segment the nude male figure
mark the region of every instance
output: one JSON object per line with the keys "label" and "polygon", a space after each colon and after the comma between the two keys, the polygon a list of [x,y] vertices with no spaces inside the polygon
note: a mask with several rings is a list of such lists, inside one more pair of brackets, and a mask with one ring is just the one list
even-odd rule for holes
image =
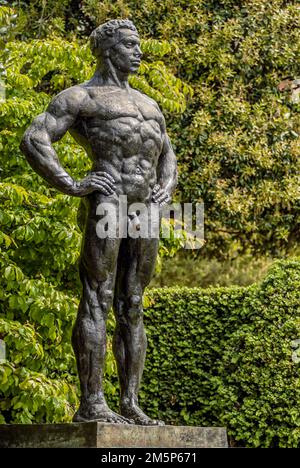
{"label": "nude male figure", "polygon": [[[138,406],[138,392],[143,371],[147,343],[143,323],[142,297],[145,287],[149,284],[154,269],[158,246],[158,238],[99,238],[96,233],[97,216],[96,209],[100,202],[109,202],[118,206],[119,195],[127,195],[128,203],[141,202],[147,204],[156,203],[160,206],[170,201],[177,182],[177,164],[166,130],[164,118],[157,104],[150,98],[129,86],[127,77],[138,70],[142,56],[138,32],[130,20],[112,20],[96,28],[90,37],[92,50],[97,59],[97,70],[89,81],[63,91],[54,98],[46,111],[35,119],[24,135],[21,146],[30,165],[51,185],[66,194],[81,197],[84,205],[84,219],[83,242],[79,268],[83,291],[72,339],[81,386],[81,404],[74,417],[75,422],[96,420],[114,423],[152,425],[163,423],[147,416]],[[116,327],[113,344],[120,384],[120,415],[110,410],[105,400],[103,389],[103,375],[106,347],[106,321],[108,312],[112,305],[116,319]],[[77,182],[62,167],[52,144],[62,138],[67,131],[84,147],[92,161],[92,171],[83,179]]]}

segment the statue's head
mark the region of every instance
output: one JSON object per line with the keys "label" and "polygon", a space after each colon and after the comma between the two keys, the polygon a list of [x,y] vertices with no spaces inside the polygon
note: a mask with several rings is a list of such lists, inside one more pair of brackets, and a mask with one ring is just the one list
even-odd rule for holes
{"label": "statue's head", "polygon": [[98,60],[102,62],[108,59],[116,69],[126,73],[132,73],[136,72],[139,66],[142,55],[139,36],[137,30],[132,21],[128,20],[111,20],[101,25],[94,30],[90,36],[91,48],[93,54]]}

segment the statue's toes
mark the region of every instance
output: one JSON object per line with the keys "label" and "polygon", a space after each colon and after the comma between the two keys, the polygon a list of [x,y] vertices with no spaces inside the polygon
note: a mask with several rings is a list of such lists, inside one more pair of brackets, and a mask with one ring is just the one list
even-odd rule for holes
{"label": "statue's toes", "polygon": [[117,422],[119,422],[125,424],[135,424],[133,420],[120,415],[116,413],[113,413],[114,417],[117,418]]}
{"label": "statue's toes", "polygon": [[124,421],[124,424],[128,424],[131,425],[136,423],[131,419],[126,418],[122,417],[122,421]]}
{"label": "statue's toes", "polygon": [[105,422],[110,423],[116,424],[117,423],[116,419],[112,417],[107,417],[109,418],[106,418]]}
{"label": "statue's toes", "polygon": [[141,421],[136,424],[139,424],[147,426],[163,426],[166,424],[163,421],[159,420],[152,419],[148,418],[142,418]]}
{"label": "statue's toes", "polygon": [[122,424],[129,425],[127,424],[132,424],[134,423],[130,420],[119,415],[115,413],[109,416],[109,422],[116,424]]}

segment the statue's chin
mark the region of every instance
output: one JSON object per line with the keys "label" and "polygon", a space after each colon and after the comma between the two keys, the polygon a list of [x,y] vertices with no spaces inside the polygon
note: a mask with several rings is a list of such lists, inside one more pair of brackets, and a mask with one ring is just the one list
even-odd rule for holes
{"label": "statue's chin", "polygon": [[130,69],[130,73],[136,73],[138,70],[140,65],[132,65]]}

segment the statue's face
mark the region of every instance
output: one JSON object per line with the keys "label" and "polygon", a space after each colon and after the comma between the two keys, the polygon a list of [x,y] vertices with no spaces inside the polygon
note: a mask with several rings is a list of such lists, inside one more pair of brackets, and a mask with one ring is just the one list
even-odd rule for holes
{"label": "statue's face", "polygon": [[125,73],[135,73],[138,69],[140,65],[141,61],[142,53],[140,47],[140,41],[139,36],[132,31],[128,29],[121,29],[119,33],[121,38],[120,42],[108,50],[109,57],[114,67],[119,70]]}

